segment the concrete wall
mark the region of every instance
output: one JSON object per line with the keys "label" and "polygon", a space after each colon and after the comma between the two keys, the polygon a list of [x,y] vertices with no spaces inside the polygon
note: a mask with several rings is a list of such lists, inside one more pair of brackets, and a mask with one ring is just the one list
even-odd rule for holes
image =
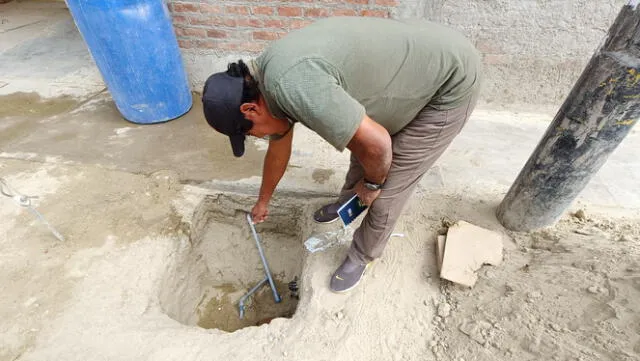
{"label": "concrete wall", "polygon": [[462,1],[440,0],[309,0],[286,1],[266,0],[209,0],[199,1],[168,1],[193,87],[199,91],[207,76],[212,72],[224,69],[229,61],[256,55],[271,41],[320,17],[350,15],[402,18],[421,17],[444,23],[460,30],[471,39],[483,55],[485,66],[485,80],[482,101],[486,104],[514,106],[527,105],[558,106],[564,99],[592,54],[606,34],[608,28],[626,0],[476,0]]}

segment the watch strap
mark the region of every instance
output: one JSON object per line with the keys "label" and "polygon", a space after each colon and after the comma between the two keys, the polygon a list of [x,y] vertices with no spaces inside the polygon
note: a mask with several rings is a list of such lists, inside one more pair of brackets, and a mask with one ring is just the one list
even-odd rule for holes
{"label": "watch strap", "polygon": [[377,190],[381,188],[382,186],[382,184],[380,184],[373,182],[370,181],[365,178],[364,181],[364,185],[369,189],[373,190]]}

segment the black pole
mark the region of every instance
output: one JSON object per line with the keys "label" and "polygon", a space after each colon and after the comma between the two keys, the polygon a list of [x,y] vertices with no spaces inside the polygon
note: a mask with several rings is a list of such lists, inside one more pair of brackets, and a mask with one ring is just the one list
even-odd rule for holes
{"label": "black pole", "polygon": [[623,8],[612,26],[604,43],[593,56],[540,142],[498,208],[497,217],[506,228],[518,231],[526,231],[550,225],[558,220],[629,132],[640,117],[640,11],[639,0],[631,0]]}

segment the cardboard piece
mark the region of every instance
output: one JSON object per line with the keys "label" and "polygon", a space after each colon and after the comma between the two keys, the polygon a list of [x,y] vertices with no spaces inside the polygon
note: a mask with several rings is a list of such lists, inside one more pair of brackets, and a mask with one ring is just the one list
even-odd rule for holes
{"label": "cardboard piece", "polygon": [[441,278],[466,286],[471,287],[476,283],[477,279],[476,271],[484,264],[498,265],[502,262],[503,252],[503,248],[502,235],[498,233],[479,227],[464,221],[458,221],[448,229],[440,274]]}

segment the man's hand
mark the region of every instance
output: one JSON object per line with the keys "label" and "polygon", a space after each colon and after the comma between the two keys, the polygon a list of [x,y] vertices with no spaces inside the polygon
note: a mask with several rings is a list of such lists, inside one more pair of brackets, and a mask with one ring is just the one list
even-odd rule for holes
{"label": "man's hand", "polygon": [[254,223],[261,223],[265,221],[268,217],[268,203],[264,202],[258,201],[254,206],[251,212],[252,219]]}
{"label": "man's hand", "polygon": [[262,181],[257,203],[253,208],[251,213],[254,223],[260,223],[267,220],[268,212],[268,205],[270,200],[277,185],[285,172],[290,157],[292,145],[293,133],[293,129],[291,129],[282,139],[269,141],[269,146],[264,160]]}
{"label": "man's hand", "polygon": [[370,190],[364,186],[364,179],[361,179],[356,185],[355,190],[357,194],[360,199],[366,206],[370,206],[380,194],[382,190]]}

